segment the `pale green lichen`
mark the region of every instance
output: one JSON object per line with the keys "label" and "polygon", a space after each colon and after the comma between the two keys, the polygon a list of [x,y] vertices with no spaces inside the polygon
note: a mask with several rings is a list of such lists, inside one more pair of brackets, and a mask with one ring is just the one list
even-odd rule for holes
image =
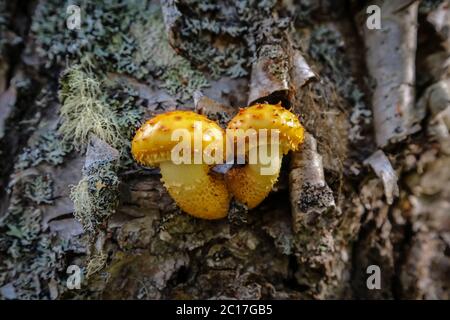
{"label": "pale green lichen", "polygon": [[[256,57],[257,49],[264,41],[271,40],[266,37],[280,39],[280,32],[288,26],[287,20],[278,18],[273,14],[276,9],[277,1],[273,0],[260,1],[246,0],[223,3],[209,0],[188,0],[181,3],[175,3],[176,9],[180,11],[181,15],[176,22],[176,29],[181,31],[176,34],[176,48],[193,63],[206,70],[214,77],[224,76],[239,77],[246,76],[251,65]],[[227,45],[223,46],[224,41]]]}
{"label": "pale green lichen", "polygon": [[118,192],[119,180],[115,168],[109,163],[101,163],[96,166],[85,173],[83,177],[77,185],[72,187],[70,197],[74,204],[74,217],[83,224],[84,229],[94,234],[96,229],[100,225],[105,222],[107,218],[113,214],[118,204]]}
{"label": "pale green lichen", "polygon": [[131,26],[135,21],[144,20],[147,12],[147,1],[123,1],[117,0],[95,1],[85,1],[80,4],[82,14],[81,25],[79,29],[70,30],[65,24],[67,18],[66,7],[72,2],[53,0],[49,1],[41,1],[37,6],[31,27],[31,31],[35,35],[38,53],[46,62],[46,66],[50,67],[55,64],[62,64],[69,58],[76,62],[82,62],[85,58],[94,60],[107,70],[113,70],[132,74],[138,68],[129,57],[135,50],[134,39],[129,37],[129,31]]}
{"label": "pale green lichen", "polygon": [[0,287],[7,285],[11,287],[9,298],[26,299],[43,299],[54,298],[47,285],[51,280],[59,293],[65,291],[64,280],[60,276],[65,264],[64,253],[68,250],[70,243],[64,243],[56,241],[55,237],[42,230],[42,212],[36,205],[35,201],[22,196],[33,177],[28,178],[23,181],[19,181],[14,188],[16,189],[7,212],[0,222],[0,264]]}
{"label": "pale green lichen", "polygon": [[86,278],[89,279],[90,277],[98,272],[103,269],[106,264],[107,256],[108,255],[104,252],[100,251],[90,257],[89,261],[86,267]]}
{"label": "pale green lichen", "polygon": [[18,158],[15,168],[17,170],[22,170],[30,167],[34,167],[44,162],[53,165],[58,165],[63,163],[64,159],[73,149],[71,144],[61,141],[61,137],[53,130],[48,130],[39,135],[37,139],[28,146],[24,148]]}
{"label": "pale green lichen", "polygon": [[267,58],[271,60],[271,62],[268,66],[268,70],[271,75],[281,81],[285,80],[284,78],[288,72],[288,59],[287,55],[284,50],[280,46],[270,45],[262,46],[259,52],[259,56],[262,57]]}
{"label": "pale green lichen", "polygon": [[24,196],[37,204],[53,204],[53,182],[50,175],[39,175],[34,177],[30,182],[25,185],[24,192]]}
{"label": "pale green lichen", "polygon": [[125,2],[117,0],[87,2],[81,5],[83,16],[81,28],[77,30],[70,30],[64,25],[66,18],[60,4],[55,1],[40,3],[36,10],[36,16],[33,20],[32,30],[36,37],[39,55],[47,61],[47,67],[57,64],[61,64],[68,59],[72,64],[85,64],[95,60],[95,68],[104,72],[108,71],[129,74],[141,80],[147,80],[151,75],[162,80],[161,87],[167,89],[170,94],[175,95],[184,100],[190,99],[194,91],[208,86],[208,82],[203,74],[192,67],[188,61],[177,54],[169,45],[163,23],[159,5],[145,1],[133,1]]}
{"label": "pale green lichen", "polygon": [[87,69],[83,69],[79,64],[68,69],[62,80],[62,88],[60,91],[60,98],[62,105],[60,111],[62,122],[59,131],[63,136],[65,142],[73,143],[76,148],[79,149],[86,145],[89,139],[90,134],[93,133],[103,140],[112,145],[117,146],[124,140],[120,135],[120,129],[116,120],[116,116],[109,108],[105,101],[101,99],[102,95],[101,82],[94,74],[93,72]]}
{"label": "pale green lichen", "polygon": [[135,24],[131,32],[135,36],[137,44],[137,50],[134,56],[136,64],[144,66],[144,69],[153,76],[162,79],[162,87],[166,89],[170,94],[179,96],[182,100],[186,100],[190,99],[195,91],[203,88],[209,86],[209,82],[201,72],[193,68],[188,60],[178,55],[170,45],[168,41],[164,24],[159,6],[155,6],[144,24]]}
{"label": "pale green lichen", "polygon": [[76,65],[67,70],[61,81],[60,99],[62,104],[60,111],[62,121],[58,132],[63,136],[63,142],[72,144],[78,149],[84,149],[92,133],[107,143],[121,151],[128,146],[131,135],[141,120],[142,110],[137,103],[137,95],[129,89],[106,84],[101,75],[97,75],[87,67]]}
{"label": "pale green lichen", "polygon": [[[31,244],[37,237],[41,229],[40,224],[42,218],[40,210],[31,206],[27,206],[22,203],[17,199],[10,207],[9,215],[13,219],[11,219],[4,224],[9,229],[6,231],[6,235],[16,238],[20,243],[21,245],[26,246]],[[11,220],[16,221],[11,223]]]}
{"label": "pale green lichen", "polygon": [[[0,1],[0,54],[3,53],[5,44],[7,43],[7,38],[5,35],[8,29],[8,24],[10,17],[11,16],[7,6],[7,2],[5,1]],[[1,58],[0,56],[0,60],[1,62]]]}
{"label": "pale green lichen", "polygon": [[322,77],[330,80],[335,85],[337,92],[341,94],[349,103],[352,107],[352,113],[350,117],[350,121],[352,125],[349,135],[350,140],[354,141],[363,139],[362,126],[370,124],[371,118],[371,112],[366,103],[365,99],[365,95],[357,83],[350,67],[350,63],[346,56],[344,39],[338,31],[326,26],[318,26],[312,31],[309,50],[311,57],[323,63],[325,67],[322,73]]}

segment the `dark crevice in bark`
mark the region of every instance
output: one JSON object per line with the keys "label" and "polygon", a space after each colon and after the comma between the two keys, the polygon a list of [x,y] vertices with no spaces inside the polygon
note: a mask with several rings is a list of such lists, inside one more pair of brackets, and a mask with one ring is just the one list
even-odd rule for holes
{"label": "dark crevice in bark", "polygon": [[[21,96],[18,92],[17,100],[13,112],[10,118],[6,120],[5,127],[5,135],[0,141],[0,153],[2,156],[2,165],[0,169],[0,184],[2,187],[0,190],[0,218],[8,207],[7,195],[6,191],[9,181],[9,177],[13,171],[16,155],[26,143],[31,134],[28,132],[22,132],[18,130],[18,124],[25,119],[32,118],[36,110],[28,108],[34,101],[38,91],[33,84],[32,92],[26,91]],[[12,80],[19,68],[23,67],[21,60],[21,56],[25,49],[27,43],[29,30],[31,25],[32,15],[36,2],[34,1],[18,1],[14,3],[10,3],[11,7],[11,20],[9,24],[12,31],[22,38],[21,43],[12,47],[7,47],[6,57],[9,67],[7,78],[8,87],[12,85]]]}
{"label": "dark crevice in bark", "polygon": [[404,294],[403,289],[401,277],[402,273],[402,269],[405,263],[409,253],[409,249],[411,245],[411,241],[413,236],[412,224],[408,222],[402,227],[400,232],[402,232],[403,238],[400,242],[396,245],[395,250],[398,256],[395,260],[395,265],[394,263],[395,271],[394,277],[392,283],[392,291],[394,299],[400,299],[404,298]]}

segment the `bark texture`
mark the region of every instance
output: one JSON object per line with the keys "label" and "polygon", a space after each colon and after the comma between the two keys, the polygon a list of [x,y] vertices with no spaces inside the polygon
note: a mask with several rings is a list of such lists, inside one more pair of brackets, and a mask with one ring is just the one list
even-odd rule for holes
{"label": "bark texture", "polygon": [[[84,4],[80,30],[66,29],[66,8],[58,1],[0,1],[0,299],[189,299],[193,298],[218,299],[450,299],[450,90],[449,1],[440,1],[286,1],[232,1],[226,4],[215,1],[145,1],[134,3],[92,1]],[[307,131],[302,149],[284,158],[280,176],[269,196],[253,211],[234,201],[227,219],[212,221],[195,219],[180,211],[163,186],[158,169],[139,167],[130,156],[130,140],[139,124],[153,115],[176,109],[196,110],[224,126],[238,111],[254,101],[279,103],[296,114]],[[373,3],[381,8],[381,30],[368,30],[365,24],[367,6]],[[79,266],[85,276],[78,291],[66,286],[69,265]],[[368,266],[380,266],[381,288],[372,290],[367,287]],[[223,174],[229,167],[214,167],[215,174]]]}

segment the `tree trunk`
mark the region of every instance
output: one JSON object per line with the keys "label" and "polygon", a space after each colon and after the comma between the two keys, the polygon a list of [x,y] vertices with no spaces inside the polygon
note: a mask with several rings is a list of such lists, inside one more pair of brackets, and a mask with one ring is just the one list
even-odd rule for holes
{"label": "tree trunk", "polygon": [[[210,1],[85,1],[79,8],[81,25],[77,26],[77,9],[55,1],[0,1],[0,239],[0,299],[192,299],[227,298],[250,299],[450,299],[450,74],[449,1],[297,1],[232,1],[226,5]],[[228,218],[210,221],[194,218],[181,211],[164,188],[158,169],[139,166],[130,155],[130,142],[137,128],[151,116],[176,109],[195,110],[224,126],[240,109],[259,102],[277,103],[297,114],[307,133],[301,149],[284,157],[280,177],[267,198],[252,211],[233,201]],[[367,6],[379,8],[381,29],[369,29]],[[83,275],[79,289],[69,286],[73,278],[68,266],[78,267]]]}

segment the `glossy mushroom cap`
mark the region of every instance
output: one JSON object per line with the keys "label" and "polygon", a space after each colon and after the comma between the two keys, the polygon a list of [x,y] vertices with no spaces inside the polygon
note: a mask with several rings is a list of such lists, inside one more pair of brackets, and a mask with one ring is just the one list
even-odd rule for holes
{"label": "glossy mushroom cap", "polygon": [[151,119],[141,126],[138,130],[132,141],[131,150],[134,157],[139,163],[149,166],[159,166],[159,163],[171,160],[171,150],[180,142],[176,140],[172,142],[172,134],[174,130],[181,129],[188,130],[191,136],[192,156],[191,160],[193,160],[194,153],[199,151],[194,149],[194,129],[201,123],[201,133],[203,137],[201,144],[203,152],[209,144],[217,144],[223,148],[223,131],[217,123],[204,116],[191,111],[173,111],[158,115]]}
{"label": "glossy mushroom cap", "polygon": [[254,129],[257,131],[260,129],[279,129],[279,140],[282,153],[285,154],[291,150],[296,151],[302,143],[304,138],[304,129],[300,123],[296,115],[281,106],[281,104],[274,105],[268,104],[256,104],[245,109],[241,109],[237,115],[230,121],[227,127],[229,129],[243,129],[241,130]]}

